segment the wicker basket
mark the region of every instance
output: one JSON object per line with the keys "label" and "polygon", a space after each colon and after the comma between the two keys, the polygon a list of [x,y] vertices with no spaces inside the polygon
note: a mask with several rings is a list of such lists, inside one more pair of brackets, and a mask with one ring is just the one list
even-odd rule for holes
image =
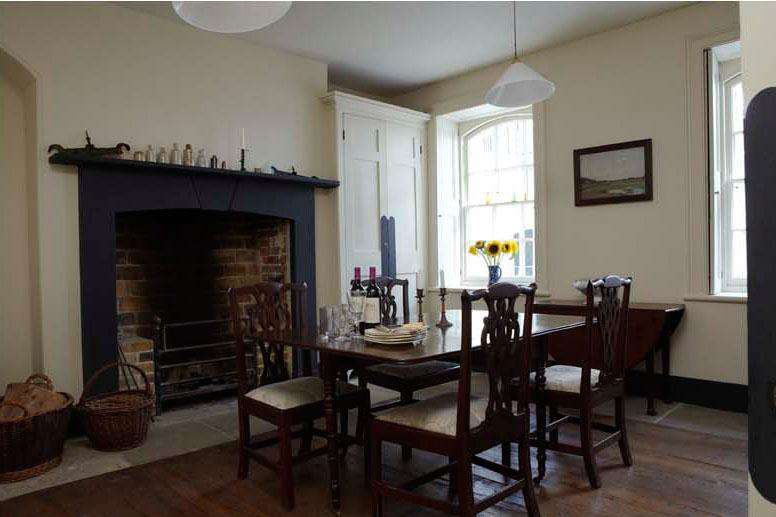
{"label": "wicker basket", "polygon": [[[60,393],[67,401],[62,408],[29,417],[26,408],[20,405],[0,400],[0,404],[11,405],[21,409],[23,414],[15,419],[0,423],[0,483],[10,483],[37,476],[55,467],[61,462],[63,447],[67,432],[73,400],[69,394]],[[39,374],[30,377],[26,382],[41,385],[53,390],[53,386],[49,378]]]}
{"label": "wicker basket", "polygon": [[[139,446],[145,441],[153,410],[153,399],[147,375],[137,366],[126,363],[112,363],[103,367],[94,374],[85,387],[81,398],[76,408],[82,416],[85,431],[95,449],[105,451],[117,451],[129,449]],[[134,389],[107,393],[90,396],[89,392],[100,375],[113,368],[120,368],[123,372],[128,368],[139,373],[145,384],[145,389]]]}

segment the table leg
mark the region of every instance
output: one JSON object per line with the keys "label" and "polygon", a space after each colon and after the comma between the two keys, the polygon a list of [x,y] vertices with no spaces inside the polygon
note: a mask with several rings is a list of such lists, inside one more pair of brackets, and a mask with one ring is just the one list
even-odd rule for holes
{"label": "table leg", "polygon": [[671,403],[670,382],[670,337],[666,337],[663,341],[661,350],[662,374],[662,398],[665,403]]}
{"label": "table leg", "polygon": [[546,408],[543,395],[545,390],[546,382],[545,370],[548,357],[548,340],[545,336],[538,339],[538,343],[540,348],[535,381],[536,399],[536,433],[538,445],[537,448],[537,475],[533,481],[538,484],[544,477],[546,472]]}
{"label": "table leg", "polygon": [[337,432],[336,411],[334,398],[336,382],[336,366],[333,359],[330,355],[323,353],[321,358],[324,387],[325,427],[327,438],[330,493],[331,506],[335,512],[339,512],[341,507],[340,494],[340,479],[338,455]]}
{"label": "table leg", "polygon": [[655,392],[655,351],[652,347],[648,352],[646,358],[647,386],[647,415],[654,416],[656,415],[654,396]]}

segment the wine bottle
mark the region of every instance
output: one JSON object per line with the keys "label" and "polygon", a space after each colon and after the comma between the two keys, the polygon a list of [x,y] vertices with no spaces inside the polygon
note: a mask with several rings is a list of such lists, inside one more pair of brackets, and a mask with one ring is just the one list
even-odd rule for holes
{"label": "wine bottle", "polygon": [[366,329],[378,326],[380,322],[380,293],[376,281],[376,267],[370,265],[369,272],[369,282],[367,286],[364,300],[362,321],[360,325],[360,332],[363,334]]}
{"label": "wine bottle", "polygon": [[361,267],[355,267],[354,272],[354,276],[351,282],[350,297],[351,310],[354,312],[360,321],[363,311],[363,305],[365,294],[365,290],[361,281]]}

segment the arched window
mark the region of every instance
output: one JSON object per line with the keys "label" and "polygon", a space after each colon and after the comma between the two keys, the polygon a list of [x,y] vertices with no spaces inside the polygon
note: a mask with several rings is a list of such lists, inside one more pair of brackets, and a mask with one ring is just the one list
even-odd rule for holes
{"label": "arched window", "polygon": [[[536,243],[533,121],[530,111],[497,119],[480,126],[463,135],[461,156],[463,193],[461,205],[464,249],[477,240],[510,239],[518,240],[519,250],[514,260],[501,260],[502,278],[522,282],[534,281],[535,275],[535,247]],[[462,270],[464,282],[479,283],[488,277],[481,257],[465,253]]]}

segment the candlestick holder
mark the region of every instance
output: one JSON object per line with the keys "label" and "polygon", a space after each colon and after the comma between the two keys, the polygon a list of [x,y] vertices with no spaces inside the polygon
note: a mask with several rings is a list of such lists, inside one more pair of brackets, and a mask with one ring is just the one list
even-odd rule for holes
{"label": "candlestick holder", "polygon": [[441,305],[441,310],[440,321],[436,325],[436,327],[444,329],[452,326],[453,324],[447,320],[446,315],[446,307],[445,302],[446,292],[446,288],[440,288],[439,292]]}
{"label": "candlestick holder", "polygon": [[244,172],[245,170],[246,172],[245,163],[245,149],[241,147],[240,154],[240,170]]}
{"label": "candlestick holder", "polygon": [[419,322],[423,322],[423,309],[422,302],[423,304],[424,291],[421,287],[416,290],[416,297],[418,305],[418,320]]}

